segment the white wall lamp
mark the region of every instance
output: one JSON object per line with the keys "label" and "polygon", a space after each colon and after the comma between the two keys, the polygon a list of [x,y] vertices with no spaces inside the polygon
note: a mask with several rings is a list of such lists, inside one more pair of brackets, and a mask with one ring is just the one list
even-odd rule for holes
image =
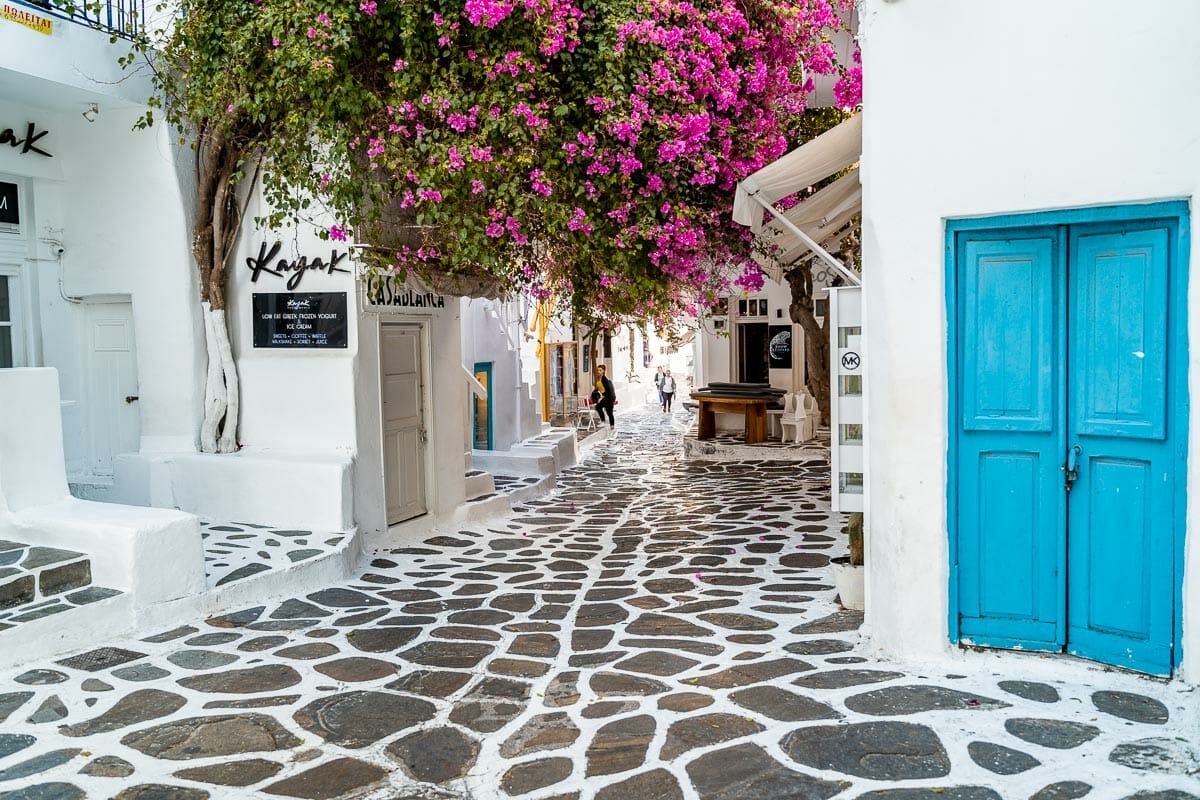
{"label": "white wall lamp", "polygon": [[90,123],[95,122],[99,114],[99,108],[98,104],[93,102],[89,104],[86,110],[81,115]]}

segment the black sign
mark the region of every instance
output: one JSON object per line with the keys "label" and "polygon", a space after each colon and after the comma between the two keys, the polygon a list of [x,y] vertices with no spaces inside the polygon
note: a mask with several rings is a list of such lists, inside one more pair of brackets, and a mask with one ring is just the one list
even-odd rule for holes
{"label": "black sign", "polygon": [[441,309],[445,307],[445,296],[437,294],[416,292],[409,288],[395,275],[373,275],[366,278],[366,301],[368,305],[400,308]]}
{"label": "black sign", "polygon": [[853,371],[858,369],[861,363],[861,359],[858,353],[851,351],[849,351],[842,355],[841,361],[842,367],[848,371]]}
{"label": "black sign", "polygon": [[792,365],[792,326],[769,326],[768,333],[768,345],[769,369],[790,369]]}
{"label": "black sign", "polygon": [[19,224],[18,189],[17,184],[4,182],[0,182],[0,223]]}
{"label": "black sign", "polygon": [[305,273],[309,270],[323,271],[331,275],[335,273],[349,273],[350,270],[336,266],[347,258],[347,254],[333,249],[328,262],[319,257],[310,260],[305,255],[293,261],[286,259],[275,260],[283,244],[278,240],[269,250],[265,242],[261,245],[258,257],[247,257],[246,262],[252,273],[251,282],[256,282],[262,273],[282,278],[287,273],[291,273],[285,285],[288,290],[295,290],[299,285]]}
{"label": "black sign", "polygon": [[22,154],[36,153],[45,157],[53,157],[52,154],[40,148],[37,143],[50,132],[44,130],[37,132],[35,123],[29,122],[24,136],[20,136],[15,129],[11,128],[0,130],[0,145],[8,144],[12,148],[20,148]]}
{"label": "black sign", "polygon": [[348,342],[347,294],[341,293],[253,293],[253,347],[258,348],[347,348]]}

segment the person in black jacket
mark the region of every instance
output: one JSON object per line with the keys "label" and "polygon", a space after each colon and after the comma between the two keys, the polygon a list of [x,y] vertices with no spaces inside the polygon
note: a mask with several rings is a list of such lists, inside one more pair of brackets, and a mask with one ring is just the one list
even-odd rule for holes
{"label": "person in black jacket", "polygon": [[596,367],[595,391],[593,393],[593,398],[599,397],[594,404],[602,423],[607,410],[609,428],[615,428],[615,421],[613,410],[616,400],[616,396],[614,384],[606,375],[606,367],[601,364]]}

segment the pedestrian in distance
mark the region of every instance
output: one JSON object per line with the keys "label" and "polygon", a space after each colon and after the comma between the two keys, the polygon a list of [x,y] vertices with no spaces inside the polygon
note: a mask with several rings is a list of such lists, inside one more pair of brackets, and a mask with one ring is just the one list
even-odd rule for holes
{"label": "pedestrian in distance", "polygon": [[662,411],[669,413],[671,410],[672,401],[676,390],[676,384],[670,370],[666,370],[660,389],[660,394],[662,398]]}
{"label": "pedestrian in distance", "polygon": [[601,364],[596,366],[595,375],[595,389],[592,394],[593,403],[602,423],[604,422],[606,411],[610,429],[615,429],[615,420],[613,410],[616,400],[615,388],[613,382],[607,377],[605,365]]}
{"label": "pedestrian in distance", "polygon": [[657,392],[660,405],[664,404],[664,400],[662,392],[662,384],[665,377],[663,367],[659,366],[654,377],[654,383]]}

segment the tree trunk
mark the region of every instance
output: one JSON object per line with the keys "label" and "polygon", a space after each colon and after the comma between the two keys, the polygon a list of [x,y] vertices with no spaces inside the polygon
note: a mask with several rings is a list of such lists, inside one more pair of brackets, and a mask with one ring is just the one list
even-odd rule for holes
{"label": "tree trunk", "polygon": [[807,262],[784,273],[791,295],[789,314],[792,321],[801,326],[804,332],[807,370],[806,386],[817,402],[822,424],[828,427],[830,420],[831,395],[830,376],[830,351],[828,331],[828,314],[822,322],[818,322],[815,313],[811,264]]}

